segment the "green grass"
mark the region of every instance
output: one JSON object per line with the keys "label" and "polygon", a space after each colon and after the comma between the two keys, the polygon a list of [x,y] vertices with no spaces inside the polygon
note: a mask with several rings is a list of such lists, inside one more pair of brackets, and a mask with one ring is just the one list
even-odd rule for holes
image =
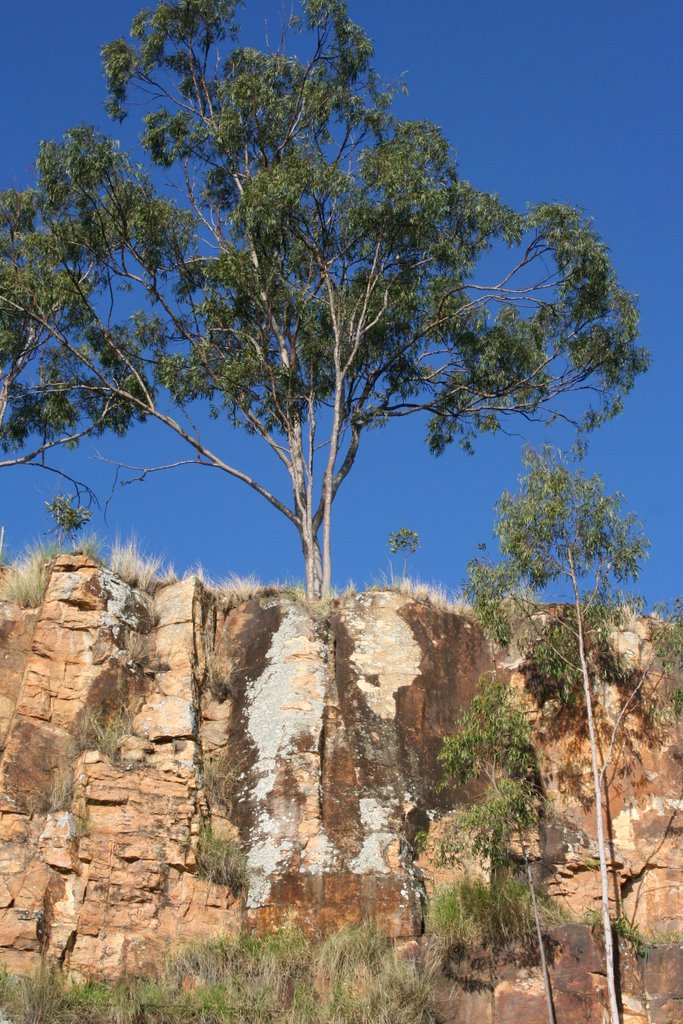
{"label": "green grass", "polygon": [[[527,885],[512,879],[489,882],[482,879],[465,877],[436,891],[429,907],[427,925],[434,946],[443,956],[452,951],[466,952],[484,947],[496,949],[522,941],[526,942],[535,938],[535,929],[530,891]],[[549,898],[537,895],[542,926],[558,923],[567,918]]]}
{"label": "green grass", "polygon": [[287,929],[270,936],[221,937],[188,943],[168,957],[158,979],[131,980],[112,986],[100,984],[70,984],[62,975],[42,969],[31,978],[20,979],[0,974],[0,1005],[16,1024],[429,1024],[436,1019],[430,1008],[430,975],[397,957],[391,943],[370,926],[344,931],[320,943],[312,943],[297,929]]}

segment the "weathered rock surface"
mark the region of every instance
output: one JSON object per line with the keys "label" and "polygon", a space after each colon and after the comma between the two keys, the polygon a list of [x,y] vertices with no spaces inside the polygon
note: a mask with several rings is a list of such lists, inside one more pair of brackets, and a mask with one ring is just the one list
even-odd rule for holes
{"label": "weathered rock surface", "polygon": [[[231,608],[193,579],[165,586],[151,600],[83,556],[64,556],[55,563],[44,604],[33,612],[0,602],[0,964],[27,973],[45,958],[81,975],[110,977],[149,970],[177,940],[296,923],[313,935],[372,917],[396,940],[420,939],[426,890],[439,878],[427,856],[415,862],[413,843],[417,830],[427,830],[468,794],[439,792],[436,753],[484,673],[494,670],[530,693],[522,668],[506,651],[495,651],[469,619],[395,593],[371,593],[336,603],[327,615],[284,597],[257,598]],[[645,931],[683,928],[681,731],[628,715],[610,780],[610,820],[615,908]],[[597,903],[598,879],[585,738],[573,722],[541,710],[529,694],[552,812],[537,839],[534,869],[549,891],[579,915]],[[445,1021],[545,1021],[545,1003],[538,967],[511,959],[508,963],[452,965],[439,999]],[[552,934],[552,973],[559,1020],[601,1022],[605,980],[598,941],[584,925],[565,925]],[[641,963],[621,944],[625,1021],[661,1024],[683,1014],[683,948],[660,947]],[[248,887],[241,897],[199,876],[196,848],[208,820],[214,832],[237,840],[247,856]],[[647,622],[620,638],[635,667],[649,659]]]}

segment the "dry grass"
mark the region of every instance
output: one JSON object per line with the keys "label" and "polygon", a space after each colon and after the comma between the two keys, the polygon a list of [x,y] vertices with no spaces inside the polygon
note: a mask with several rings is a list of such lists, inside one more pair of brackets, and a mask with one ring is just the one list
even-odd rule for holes
{"label": "dry grass", "polygon": [[15,562],[10,565],[4,575],[0,587],[0,598],[16,603],[21,607],[38,607],[43,601],[49,580],[52,562],[63,551],[59,546],[52,544],[39,544],[30,548]]}
{"label": "dry grass", "polygon": [[218,835],[207,825],[201,831],[196,851],[198,876],[215,884],[227,886],[236,896],[246,887],[248,880],[246,858],[243,852],[234,840]]}
{"label": "dry grass", "polygon": [[87,750],[98,750],[113,761],[118,759],[120,745],[123,739],[131,735],[134,713],[122,704],[118,709],[111,711],[101,707],[87,708],[79,722],[76,734],[76,745],[79,752]]}
{"label": "dry grass", "polygon": [[206,685],[213,699],[222,703],[229,698],[234,696],[232,666],[230,660],[224,655],[214,650],[208,653],[206,660]]}
{"label": "dry grass", "polygon": [[179,950],[169,963],[166,976],[168,982],[177,988],[191,980],[205,986],[219,986],[229,994],[230,1016],[224,1019],[239,1024],[376,1024],[427,1024],[435,1019],[430,1009],[430,976],[416,967],[397,958],[391,943],[370,924],[359,928],[347,929],[315,945],[296,929],[289,929],[267,937],[246,936],[238,939],[222,938],[189,944]]}
{"label": "dry grass", "polygon": [[155,649],[153,640],[150,636],[130,630],[126,638],[125,644],[122,651],[125,657],[126,662],[135,667],[143,668],[148,667],[153,659]]}
{"label": "dry grass", "polygon": [[49,812],[55,812],[69,810],[72,804],[74,788],[73,777],[73,772],[68,768],[56,773],[54,779],[49,801]]}
{"label": "dry grass", "polygon": [[205,756],[203,764],[203,774],[204,784],[211,804],[219,806],[229,814],[232,810],[236,798],[242,766],[235,758],[230,756],[224,751],[217,751]]}
{"label": "dry grass", "polygon": [[79,538],[75,543],[75,552],[80,553],[96,561],[101,561],[101,557],[103,544],[101,539],[94,533]]}
{"label": "dry grass", "polygon": [[452,592],[442,585],[432,584],[416,579],[405,577],[395,577],[391,575],[384,575],[374,584],[367,589],[371,591],[387,591],[399,593],[410,597],[419,602],[427,603],[438,609],[447,611],[465,616],[472,616],[473,612],[471,604],[464,598],[460,592]]}
{"label": "dry grass", "polygon": [[176,577],[171,570],[164,567],[163,559],[158,556],[149,556],[142,553],[134,537],[125,542],[117,539],[112,546],[109,560],[110,570],[130,585],[151,595],[162,586],[175,581]]}

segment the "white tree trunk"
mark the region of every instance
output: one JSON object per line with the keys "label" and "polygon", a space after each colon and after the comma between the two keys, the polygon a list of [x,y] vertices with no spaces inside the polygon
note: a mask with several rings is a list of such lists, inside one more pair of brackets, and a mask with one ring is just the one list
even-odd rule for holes
{"label": "white tree trunk", "polygon": [[601,882],[601,905],[603,925],[610,1020],[611,1024],[620,1024],[614,962],[614,951],[609,898],[609,879],[603,815],[603,798],[594,721],[590,676],[586,657],[583,618],[577,581],[572,568],[572,582],[574,591],[578,633],[579,651],[588,727],[591,754],[596,816],[596,826]]}

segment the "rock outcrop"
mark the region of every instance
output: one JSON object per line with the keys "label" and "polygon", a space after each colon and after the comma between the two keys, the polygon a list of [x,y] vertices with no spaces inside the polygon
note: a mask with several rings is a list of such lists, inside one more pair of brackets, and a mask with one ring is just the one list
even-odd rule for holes
{"label": "rock outcrop", "polygon": [[[432,830],[467,793],[438,792],[437,751],[484,674],[495,670],[528,694],[551,808],[535,845],[534,870],[549,892],[580,916],[599,896],[586,741],[577,723],[534,703],[522,665],[493,647],[469,618],[395,593],[367,593],[319,610],[283,596],[253,598],[234,607],[192,579],[164,586],[150,599],[83,555],[58,558],[41,608],[27,611],[0,601],[0,965],[28,973],[45,958],[79,975],[110,978],[151,970],[169,946],[182,939],[297,924],[309,934],[322,934],[372,917],[397,941],[420,940],[426,890],[439,876],[427,854],[416,860],[414,836]],[[675,932],[683,928],[681,730],[635,714],[627,716],[608,787],[615,909],[642,930]],[[450,965],[442,982],[443,1020],[495,1022],[546,1020],[538,968],[510,963]],[[552,933],[554,988],[566,1020],[600,1022],[604,990],[599,943],[587,926],[567,924]],[[656,948],[644,962],[621,945],[625,1021],[661,1024],[683,1014],[683,948],[673,945]],[[198,870],[198,849],[208,822],[213,833],[239,845],[246,856],[248,882],[241,895]],[[619,639],[634,666],[647,664],[650,623],[643,619]],[[604,699],[621,699],[614,686]]]}

